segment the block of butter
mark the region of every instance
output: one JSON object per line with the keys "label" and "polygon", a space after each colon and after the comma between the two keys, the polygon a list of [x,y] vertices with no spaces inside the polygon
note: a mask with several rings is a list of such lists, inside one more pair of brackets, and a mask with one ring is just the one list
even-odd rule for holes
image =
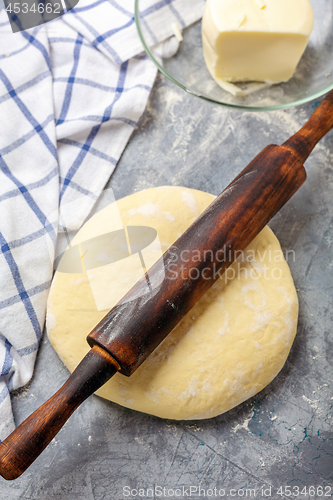
{"label": "block of butter", "polygon": [[254,81],[265,82],[270,84],[288,81],[293,75],[300,59],[307,45],[313,26],[313,11],[309,0],[207,0],[202,23],[202,32],[204,55],[207,67],[214,79],[223,87],[225,82],[235,82]]}

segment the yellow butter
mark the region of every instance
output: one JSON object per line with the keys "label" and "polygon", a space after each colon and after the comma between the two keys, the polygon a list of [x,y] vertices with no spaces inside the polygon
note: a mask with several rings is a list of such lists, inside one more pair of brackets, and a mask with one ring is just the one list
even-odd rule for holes
{"label": "yellow butter", "polygon": [[212,76],[220,85],[222,81],[232,82],[251,81],[265,82],[270,84],[288,81],[293,75],[300,59],[307,45],[313,26],[313,11],[309,0],[207,0],[202,25],[202,33],[204,54],[207,67]]}

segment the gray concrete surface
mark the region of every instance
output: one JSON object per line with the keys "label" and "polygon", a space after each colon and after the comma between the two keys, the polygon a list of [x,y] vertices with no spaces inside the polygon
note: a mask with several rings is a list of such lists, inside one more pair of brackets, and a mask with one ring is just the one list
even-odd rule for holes
{"label": "gray concrete surface", "polygon": [[[332,432],[333,376],[332,368],[333,348],[332,322],[333,270],[333,131],[317,147],[307,162],[308,181],[274,219],[270,225],[280,240],[283,250],[295,250],[296,259],[289,262],[299,295],[300,311],[297,336],[286,364],[274,381],[259,394],[225,414],[210,420],[191,422],[166,421],[126,409],[93,396],[78,409],[52,443],[23,476],[14,482],[7,482],[0,477],[0,500],[32,499],[37,500],[120,500],[124,498],[205,498],[227,498],[290,498],[288,486],[294,498],[328,498],[333,496],[333,436]],[[182,185],[218,194],[263,147],[270,143],[282,143],[300,127],[315,108],[316,102],[295,109],[260,113],[232,111],[205,103],[187,94],[159,75],[146,109],[109,183],[118,198],[147,187],[163,185]],[[44,336],[32,383],[12,397],[16,423],[20,422],[59,388],[69,375]]]}

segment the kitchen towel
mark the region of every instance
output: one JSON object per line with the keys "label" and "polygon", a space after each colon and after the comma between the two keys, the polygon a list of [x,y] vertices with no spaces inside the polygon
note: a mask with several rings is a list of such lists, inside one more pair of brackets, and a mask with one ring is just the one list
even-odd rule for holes
{"label": "kitchen towel", "polygon": [[[32,376],[36,355],[43,333],[47,297],[53,273],[52,253],[47,242],[54,248],[58,232],[58,218],[53,216],[77,200],[81,201],[71,216],[77,229],[89,214],[115,167],[137,122],[144,110],[156,75],[156,68],[144,53],[136,30],[134,18],[134,0],[80,0],[76,8],[57,19],[41,26],[13,34],[4,8],[0,13],[0,442],[15,428],[10,399],[10,392],[27,384]],[[156,44],[162,42],[172,35],[172,24],[176,22],[180,29],[201,18],[205,0],[141,0],[144,26]]]}

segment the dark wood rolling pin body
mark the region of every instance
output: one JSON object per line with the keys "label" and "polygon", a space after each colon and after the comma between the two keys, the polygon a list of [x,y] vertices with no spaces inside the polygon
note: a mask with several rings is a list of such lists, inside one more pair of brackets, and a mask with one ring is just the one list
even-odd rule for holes
{"label": "dark wood rolling pin body", "polygon": [[149,279],[153,282],[158,282],[161,274],[166,273],[163,282],[149,293],[145,293],[146,287],[145,277],[132,288],[120,303],[108,313],[86,338],[90,346],[99,345],[108,351],[120,366],[121,373],[130,376],[196,303],[233,261],[237,252],[244,250],[255,237],[306,180],[306,173],[302,163],[285,148],[273,145],[265,148],[214,201],[207,209],[154,265],[149,274]]}
{"label": "dark wood rolling pin body", "polygon": [[[244,250],[267,223],[300,187],[307,176],[302,165],[316,144],[333,126],[333,90],[324,100],[303,128],[282,146],[268,146],[250,163],[149,271],[150,292],[145,294],[147,275],[133,287],[120,303],[116,305],[92,331],[87,339],[92,348],[59,391],[24,421],[0,446],[0,474],[6,479],[14,479],[21,475],[45,448],[79,405],[118,371],[130,376],[202,296],[231,263],[238,252]],[[198,260],[189,258],[194,251],[199,251],[202,257]],[[165,273],[161,285],[154,286],[160,281],[161,273]]]}

